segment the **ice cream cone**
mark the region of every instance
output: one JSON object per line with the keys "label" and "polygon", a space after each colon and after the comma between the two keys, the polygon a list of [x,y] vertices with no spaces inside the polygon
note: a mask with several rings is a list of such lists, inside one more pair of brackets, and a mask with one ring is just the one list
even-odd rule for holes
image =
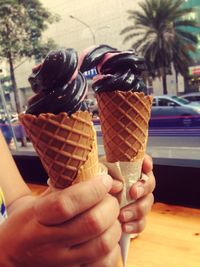
{"label": "ice cream cone", "polygon": [[97,174],[107,173],[107,169],[103,164],[99,163],[98,158],[97,143],[96,136],[96,132],[94,132],[94,137],[95,137],[92,145],[92,149],[91,151],[88,155],[88,157],[84,164],[79,168],[77,175],[73,183],[77,183],[79,182],[88,180],[92,178]]}
{"label": "ice cream cone", "polygon": [[151,107],[152,103],[152,96],[146,96],[142,93],[115,91],[113,92],[104,92],[97,94],[97,99],[100,112],[99,114],[101,122],[102,131],[103,135],[104,146],[108,162],[127,161],[132,161],[137,158],[142,158],[144,155],[145,147],[147,142],[148,132],[148,124],[150,116]]}
{"label": "ice cream cone", "polygon": [[[122,207],[130,203],[129,190],[132,184],[136,182],[140,178],[141,174],[142,164],[146,148],[148,136],[148,124],[150,117],[152,102],[152,96],[147,96],[143,93],[129,91],[125,92],[121,91],[115,91],[111,92],[102,92],[97,94],[97,98],[99,109],[99,113],[101,124],[104,146],[106,155],[106,159],[109,163],[107,167],[111,166],[116,179],[121,180],[124,184],[124,188],[119,198],[121,206]],[[122,254],[123,267],[125,267],[127,258],[130,239],[130,235],[126,234],[123,234],[120,242]]]}
{"label": "ice cream cone", "polygon": [[50,182],[53,187],[62,188],[72,185],[71,184],[89,179],[96,175],[99,167],[98,162],[98,156],[96,140],[96,134],[93,127],[91,116],[87,111],[77,111],[69,117],[65,112],[60,113],[57,115],[46,113],[48,114],[40,114],[38,117],[30,114],[20,114],[20,120],[25,128],[25,130],[33,145],[50,179]]}

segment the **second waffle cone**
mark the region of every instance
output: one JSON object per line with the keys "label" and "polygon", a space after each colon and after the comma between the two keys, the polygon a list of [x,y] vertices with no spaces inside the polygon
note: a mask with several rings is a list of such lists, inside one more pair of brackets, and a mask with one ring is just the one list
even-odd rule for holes
{"label": "second waffle cone", "polygon": [[152,101],[152,96],[145,96],[143,93],[115,91],[113,92],[103,92],[97,94],[97,99],[99,107],[100,112],[100,118],[102,130],[105,151],[106,153],[106,158],[108,162],[127,161],[125,162],[132,161],[138,158],[143,158],[146,147],[147,140],[148,136],[148,124],[150,116]]}

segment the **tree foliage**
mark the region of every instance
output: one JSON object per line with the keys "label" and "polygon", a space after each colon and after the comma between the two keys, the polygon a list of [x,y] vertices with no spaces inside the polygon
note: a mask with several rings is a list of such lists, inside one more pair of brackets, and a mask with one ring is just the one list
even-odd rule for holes
{"label": "tree foliage", "polygon": [[18,59],[22,57],[31,57],[35,56],[38,57],[38,52],[41,46],[43,49],[45,45],[48,47],[51,42],[51,46],[55,46],[54,40],[48,40],[45,44],[42,40],[42,33],[47,29],[49,24],[59,20],[58,16],[53,15],[47,10],[46,10],[38,0],[0,0],[0,56],[8,58],[8,55],[11,51],[13,60]]}
{"label": "tree foliage", "polygon": [[49,24],[59,20],[59,17],[51,14],[48,10],[43,7],[39,0],[0,0],[0,58],[7,59],[10,67],[10,73],[12,84],[13,89],[15,94],[15,99],[16,103],[17,111],[20,112],[20,106],[19,99],[15,77],[14,70],[14,63],[22,58],[27,57],[29,58],[34,57],[38,59],[44,56],[47,52],[47,50],[55,48],[57,46],[53,40],[49,40],[45,43],[42,39],[42,33],[47,29]]}
{"label": "tree foliage", "polygon": [[132,48],[145,57],[149,72],[154,77],[158,76],[163,78],[164,93],[167,94],[166,81],[166,75],[171,73],[171,66],[174,65],[176,72],[186,76],[188,71],[188,66],[193,62],[189,53],[191,51],[195,51],[197,43],[197,39],[196,35],[190,32],[187,28],[195,28],[199,27],[195,21],[186,19],[187,15],[194,10],[191,8],[183,8],[182,6],[185,1],[183,0],[146,0],[139,4],[141,11],[128,10],[129,17],[127,18],[131,21],[131,25],[124,28],[121,32],[121,34],[125,34],[124,42],[132,41]]}

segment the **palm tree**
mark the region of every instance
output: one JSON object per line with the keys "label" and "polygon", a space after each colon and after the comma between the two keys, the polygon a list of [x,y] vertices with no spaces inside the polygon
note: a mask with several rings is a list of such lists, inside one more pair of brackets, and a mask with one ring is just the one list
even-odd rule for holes
{"label": "palm tree", "polygon": [[129,15],[128,19],[132,21],[132,25],[125,27],[120,34],[126,34],[123,42],[133,41],[132,48],[145,57],[149,73],[153,77],[162,77],[163,89],[163,93],[167,95],[167,89],[166,76],[171,73],[171,67],[174,66],[177,74],[180,73],[184,76],[187,74],[189,63],[190,65],[192,60],[189,51],[195,51],[197,42],[197,36],[187,30],[191,27],[199,27],[195,21],[186,19],[186,15],[192,12],[193,8],[182,8],[182,4],[186,1],[182,0],[147,0],[139,4],[141,11],[136,11],[128,10]]}

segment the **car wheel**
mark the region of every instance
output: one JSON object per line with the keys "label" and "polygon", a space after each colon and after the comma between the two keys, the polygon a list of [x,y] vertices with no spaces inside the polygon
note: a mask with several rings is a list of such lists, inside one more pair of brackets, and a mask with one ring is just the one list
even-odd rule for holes
{"label": "car wheel", "polygon": [[190,127],[192,124],[192,119],[190,114],[183,114],[185,115],[181,115],[183,116],[182,121],[182,125],[186,127]]}

